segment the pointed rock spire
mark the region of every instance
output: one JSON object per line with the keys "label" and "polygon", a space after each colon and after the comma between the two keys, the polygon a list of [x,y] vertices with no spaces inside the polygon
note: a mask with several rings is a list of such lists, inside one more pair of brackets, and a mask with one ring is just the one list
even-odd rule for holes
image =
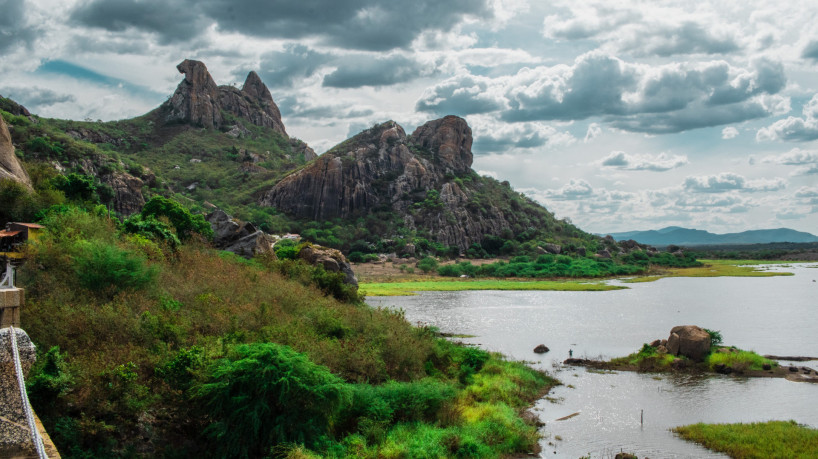
{"label": "pointed rock spire", "polygon": [[219,128],[223,121],[219,105],[219,89],[209,73],[204,63],[198,61],[186,59],[176,67],[180,73],[184,74],[185,78],[178,86],[172,98],[168,102],[171,112],[165,117],[169,121],[181,121],[209,128]]}

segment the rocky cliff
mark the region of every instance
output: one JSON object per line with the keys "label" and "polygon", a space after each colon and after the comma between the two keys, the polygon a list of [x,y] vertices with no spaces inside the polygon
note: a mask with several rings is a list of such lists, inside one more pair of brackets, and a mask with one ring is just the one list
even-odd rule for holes
{"label": "rocky cliff", "polygon": [[30,188],[31,184],[30,179],[16,156],[10,133],[5,123],[4,119],[0,115],[0,179],[9,179],[21,183]]}
{"label": "rocky cliff", "polygon": [[250,122],[254,125],[268,127],[286,136],[286,132],[282,122],[280,112],[267,87],[255,72],[250,72],[242,88],[238,89],[231,86],[217,86],[203,62],[186,59],[176,67],[186,77],[178,86],[172,97],[159,108],[165,112],[165,120],[183,122],[210,128],[220,129],[226,122],[222,112],[227,112]]}
{"label": "rocky cliff", "polygon": [[407,228],[420,230],[439,243],[464,249],[490,235],[498,236],[518,233],[536,222],[540,224],[554,217],[539,205],[539,216],[515,211],[511,208],[521,197],[506,186],[478,176],[472,171],[472,133],[466,121],[454,115],[426,123],[407,136],[403,128],[393,121],[377,125],[340,144],[300,170],[289,175],[260,197],[259,204],[276,208],[298,218],[318,220],[345,219],[364,216],[376,209],[390,209],[398,214]]}

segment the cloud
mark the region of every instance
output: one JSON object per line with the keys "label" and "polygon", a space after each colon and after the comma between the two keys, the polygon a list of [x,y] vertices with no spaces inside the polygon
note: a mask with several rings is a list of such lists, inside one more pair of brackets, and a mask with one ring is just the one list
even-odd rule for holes
{"label": "cloud", "polygon": [[793,171],[792,175],[818,175],[818,151],[806,151],[798,148],[795,148],[788,152],[780,155],[768,156],[762,159],[762,163],[768,163],[792,166],[799,166]]}
{"label": "cloud", "polygon": [[790,116],[785,119],[779,120],[767,127],[758,130],[756,136],[757,141],[773,140],[792,141],[810,141],[818,139],[818,94],[815,94],[802,110],[803,117],[801,118]]}
{"label": "cloud", "polygon": [[666,57],[676,55],[733,53],[741,48],[736,28],[720,24],[715,14],[707,14],[706,8],[699,8],[694,14],[658,4],[633,6],[626,3],[614,6],[606,2],[581,2],[572,5],[561,12],[547,16],[543,24],[543,33],[546,38],[570,40],[594,40],[612,46],[618,51],[640,56],[657,56]]}
{"label": "cloud", "polygon": [[570,179],[568,183],[562,187],[554,190],[546,190],[544,193],[547,198],[558,200],[572,200],[583,199],[593,196],[594,191],[590,184],[583,179]]}
{"label": "cloud", "polygon": [[587,129],[584,141],[586,143],[601,135],[602,130],[598,123],[590,123]]}
{"label": "cloud", "polygon": [[786,182],[783,178],[768,179],[748,180],[743,176],[738,174],[727,172],[715,175],[694,177],[694,176],[687,177],[683,184],[684,190],[697,193],[722,193],[732,191],[765,192],[781,190],[786,187]]}
{"label": "cloud", "polygon": [[553,147],[564,147],[575,143],[576,139],[570,133],[563,131],[562,132],[551,126],[536,122],[511,124],[499,123],[492,119],[475,118],[470,120],[475,133],[473,150],[476,154],[499,153],[513,148],[526,149],[541,147],[547,144]]}
{"label": "cloud", "polygon": [[338,67],[331,73],[325,76],[323,80],[323,86],[341,88],[354,88],[364,86],[383,86],[407,82],[422,76],[427,76],[433,73],[434,69],[415,60],[401,55],[394,55],[382,57],[376,57],[365,55],[343,57],[337,61]]}
{"label": "cloud", "polygon": [[[285,45],[284,50],[268,52],[261,56],[259,66],[259,73],[265,83],[271,87],[287,87],[310,77],[316,73],[320,67],[331,61],[332,57],[324,53],[318,52],[302,44],[289,43]],[[245,69],[241,69],[243,74]]]}
{"label": "cloud", "polygon": [[163,44],[190,40],[200,35],[207,27],[208,23],[200,13],[196,3],[191,0],[93,0],[81,4],[72,12],[69,18],[74,23],[90,27],[102,29],[114,32],[122,32],[136,30],[155,34]]}
{"label": "cloud", "polygon": [[[299,98],[290,96],[281,98],[277,100],[282,116],[288,118],[301,118],[321,120],[324,119],[343,119],[348,120],[352,118],[370,117],[375,113],[372,108],[348,103],[338,102],[329,104],[316,102],[306,98]],[[361,129],[356,130],[353,135],[371,126],[371,124],[361,124]]]}
{"label": "cloud", "polygon": [[766,60],[757,60],[748,68],[735,67],[721,60],[694,64],[669,64],[654,66],[626,62],[596,50],[578,57],[572,65],[539,66],[534,68],[523,68],[514,75],[493,78],[470,75],[459,75],[448,79],[426,90],[416,104],[416,110],[438,113],[454,113],[462,115],[498,111],[502,121],[512,122],[546,120],[576,120],[599,116],[617,128],[630,131],[653,133],[674,133],[697,128],[727,124],[770,115],[781,104],[780,97],[773,102],[768,96],[782,90],[786,82],[782,65]]}
{"label": "cloud", "polygon": [[811,40],[804,48],[802,52],[801,57],[818,61],[818,40]]}
{"label": "cloud", "polygon": [[0,88],[0,93],[6,94],[14,100],[30,109],[36,113],[40,111],[42,108],[51,106],[56,104],[76,101],[76,96],[69,94],[61,94],[46,88],[35,87],[6,87]]}
{"label": "cloud", "polygon": [[665,153],[661,153],[655,156],[649,155],[631,155],[621,151],[612,151],[609,155],[598,162],[601,167],[611,167],[623,170],[627,170],[640,171],[644,170],[651,171],[667,171],[690,163],[685,155],[675,155],[671,156]]}
{"label": "cloud", "polygon": [[14,47],[21,45],[28,46],[36,37],[37,33],[37,29],[29,25],[26,16],[26,3],[21,0],[0,0],[0,36],[0,52],[10,51]]}
{"label": "cloud", "polygon": [[729,127],[725,127],[722,131],[722,139],[728,140],[736,137],[739,135],[739,131],[734,127],[730,126]]}

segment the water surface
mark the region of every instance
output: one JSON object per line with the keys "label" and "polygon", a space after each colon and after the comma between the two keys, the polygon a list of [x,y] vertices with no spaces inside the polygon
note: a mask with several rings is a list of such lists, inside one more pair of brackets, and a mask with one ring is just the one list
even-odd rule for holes
{"label": "water surface", "polygon": [[[763,278],[668,278],[650,283],[629,284],[630,289],[601,292],[502,291],[425,292],[413,297],[377,297],[366,300],[372,305],[403,308],[409,321],[435,325],[445,332],[475,335],[461,340],[505,354],[551,372],[565,383],[534,407],[546,425],[542,457],[576,457],[591,453],[593,457],[612,457],[621,449],[650,457],[724,457],[674,437],[668,428],[698,422],[749,422],[789,418],[818,428],[818,385],[792,382],[781,379],[754,379],[731,377],[696,377],[684,375],[650,375],[625,372],[597,374],[578,367],[564,367],[559,364],[571,351],[575,357],[608,358],[629,354],[653,339],[666,338],[672,326],[690,324],[721,331],[726,343],[765,354],[818,356],[818,266],[814,264],[771,269],[791,271],[795,276]],[[534,354],[532,349],[541,342],[552,350],[544,355]],[[581,414],[563,422],[554,420],[576,412]],[[814,360],[806,365],[818,367]]]}

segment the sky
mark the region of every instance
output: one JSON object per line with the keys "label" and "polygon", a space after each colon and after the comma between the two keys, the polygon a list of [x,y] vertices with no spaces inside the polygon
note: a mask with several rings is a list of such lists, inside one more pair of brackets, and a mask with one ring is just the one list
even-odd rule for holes
{"label": "sky", "polygon": [[396,120],[409,133],[424,122],[450,114],[465,117],[474,132],[474,170],[504,181],[585,230],[600,233],[682,226],[720,233],[783,227],[818,233],[818,3],[812,1],[635,1],[415,0],[408,2],[365,0],[0,0],[0,95],[13,98],[43,117],[113,120],[144,114],[168,99],[182,78],[174,66],[186,58],[203,60],[218,84],[241,86],[248,72],[255,69],[271,90],[289,134],[304,140],[320,153],[375,123]]}

